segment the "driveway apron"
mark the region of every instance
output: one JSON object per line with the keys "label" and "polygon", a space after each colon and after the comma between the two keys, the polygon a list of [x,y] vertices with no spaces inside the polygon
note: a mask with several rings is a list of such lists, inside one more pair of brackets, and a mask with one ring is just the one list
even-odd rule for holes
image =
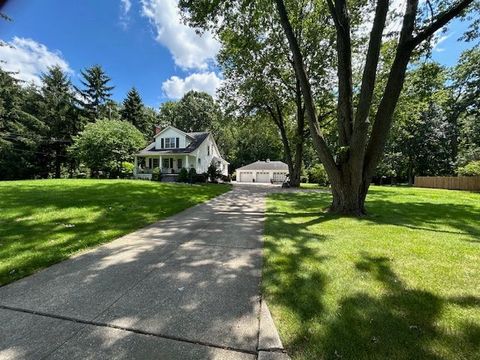
{"label": "driveway apron", "polygon": [[236,186],[233,190],[223,195],[92,250],[50,267],[31,276],[0,288],[0,359],[60,359],[118,358],[197,359],[256,359],[259,348],[263,350],[259,340],[277,344],[274,350],[282,347],[270,317],[265,325],[259,321],[264,318],[260,295],[265,198],[268,188]]}

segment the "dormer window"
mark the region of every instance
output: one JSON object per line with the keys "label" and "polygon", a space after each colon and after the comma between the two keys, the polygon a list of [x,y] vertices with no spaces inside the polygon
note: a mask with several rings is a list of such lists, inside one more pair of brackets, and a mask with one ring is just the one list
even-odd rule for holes
{"label": "dormer window", "polygon": [[179,138],[171,137],[167,138],[162,138],[161,141],[162,148],[169,149],[175,148],[179,148]]}

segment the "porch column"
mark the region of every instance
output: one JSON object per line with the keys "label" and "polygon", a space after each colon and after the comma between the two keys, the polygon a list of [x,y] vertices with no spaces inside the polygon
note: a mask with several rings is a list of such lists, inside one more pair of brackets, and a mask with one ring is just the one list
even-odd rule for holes
{"label": "porch column", "polygon": [[189,167],[189,157],[187,154],[185,157],[185,167],[188,171]]}
{"label": "porch column", "polygon": [[135,154],[134,161],[134,168],[133,172],[134,176],[136,176],[138,171],[138,160],[136,155]]}
{"label": "porch column", "polygon": [[162,155],[159,155],[159,164],[160,174],[162,171],[162,165],[163,167],[162,162],[163,158]]}

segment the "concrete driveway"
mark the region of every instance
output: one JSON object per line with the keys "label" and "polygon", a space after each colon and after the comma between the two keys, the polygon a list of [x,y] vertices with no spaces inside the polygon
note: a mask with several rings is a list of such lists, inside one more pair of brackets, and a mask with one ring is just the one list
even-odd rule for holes
{"label": "concrete driveway", "polygon": [[249,359],[283,357],[278,351],[282,346],[266,306],[261,300],[260,293],[265,197],[268,187],[235,186],[233,191],[97,248],[50,267],[34,275],[0,288],[0,359],[100,359],[122,358],[189,359]]}

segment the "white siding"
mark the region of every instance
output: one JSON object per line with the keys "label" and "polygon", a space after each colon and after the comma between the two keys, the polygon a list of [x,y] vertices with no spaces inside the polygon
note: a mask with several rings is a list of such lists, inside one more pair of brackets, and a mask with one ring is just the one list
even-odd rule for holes
{"label": "white siding", "polygon": [[159,135],[159,136],[155,138],[155,148],[157,149],[161,149],[161,139],[164,138],[179,138],[179,148],[184,148],[188,145],[189,141],[190,140],[187,140],[185,135],[179,132],[172,128],[168,128],[163,132]]}

